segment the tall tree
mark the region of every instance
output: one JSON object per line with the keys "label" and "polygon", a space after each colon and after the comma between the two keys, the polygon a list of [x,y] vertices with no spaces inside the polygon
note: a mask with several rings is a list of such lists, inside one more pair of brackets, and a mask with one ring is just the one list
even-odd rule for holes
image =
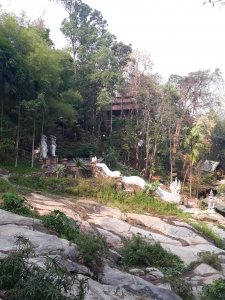
{"label": "tall tree", "polygon": [[176,165],[177,155],[177,151],[179,144],[181,136],[182,127],[187,126],[191,127],[194,122],[196,118],[209,112],[210,108],[218,104],[218,95],[221,87],[222,81],[222,77],[220,72],[217,68],[215,71],[211,73],[210,70],[193,72],[184,77],[175,75],[171,75],[169,81],[177,90],[179,94],[179,98],[176,103],[177,115],[174,128],[173,135],[171,142],[172,148],[171,155],[171,159],[172,173],[176,175],[177,169]]}

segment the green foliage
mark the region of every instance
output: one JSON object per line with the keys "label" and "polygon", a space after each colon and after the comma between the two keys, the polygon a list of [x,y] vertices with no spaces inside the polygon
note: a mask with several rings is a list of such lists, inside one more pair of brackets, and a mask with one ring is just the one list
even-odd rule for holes
{"label": "green foliage", "polygon": [[207,285],[203,286],[202,295],[203,293],[201,300],[225,300],[225,280],[223,279],[217,279],[219,280],[215,280],[211,285]]}
{"label": "green foliage", "polygon": [[219,248],[224,249],[225,249],[224,241],[217,235],[213,232],[213,229],[203,222],[198,221],[197,223],[192,222],[187,219],[186,222],[188,223],[198,231],[207,237],[210,237],[215,243]]}
{"label": "green foliage", "polygon": [[15,167],[15,161],[11,158],[5,159],[0,162],[0,168],[3,168],[7,170],[12,173],[25,174],[36,172],[41,172],[42,170],[40,166],[39,166],[37,162],[35,163],[33,169],[30,165],[30,164],[29,160],[24,158],[20,157],[18,161],[18,165],[19,166]]}
{"label": "green foliage", "polygon": [[220,195],[225,192],[225,184],[222,184],[218,186],[217,189],[218,195]]}
{"label": "green foliage", "polygon": [[153,194],[153,192],[157,190],[159,186],[159,182],[157,181],[153,181],[155,182],[152,182],[151,181],[150,186],[146,186],[145,189],[144,193],[147,195],[152,194]]}
{"label": "green foliage", "polygon": [[74,160],[76,164],[77,167],[82,167],[84,164],[85,163],[83,159],[81,158],[75,158]]}
{"label": "green foliage", "polygon": [[42,172],[41,174],[37,175],[29,176],[22,176],[18,174],[16,174],[12,175],[9,179],[13,184],[17,184],[20,188],[26,189],[29,191],[38,190],[44,192],[42,193],[50,192],[48,193],[65,194],[73,194],[72,190],[72,186],[73,187],[77,185],[77,180],[70,177],[57,178],[45,177]]}
{"label": "green foliage", "polygon": [[56,231],[64,238],[75,243],[78,246],[80,254],[84,263],[93,271],[95,276],[98,278],[102,270],[103,264],[103,257],[105,257],[107,253],[108,249],[106,238],[99,234],[89,233],[85,234],[79,231],[76,225],[76,223],[72,218],[68,218],[65,214],[57,210],[53,210],[55,211],[50,215],[45,215],[40,217],[40,218],[45,226],[52,229]]}
{"label": "green foliage", "polygon": [[123,255],[125,265],[129,266],[138,267],[150,267],[163,268],[176,267],[183,264],[183,263],[179,257],[166,250],[161,246],[159,242],[155,242],[153,239],[150,241],[146,241],[139,233],[138,235],[134,235],[130,238],[125,238],[123,241],[123,247],[117,250],[121,253],[122,257]]}
{"label": "green foliage", "polygon": [[110,147],[105,151],[104,156],[105,164],[109,167],[115,167],[117,166],[117,162],[118,160],[117,155],[113,148]]}
{"label": "green foliage", "polygon": [[52,214],[48,215],[44,215],[40,217],[40,218],[45,226],[52,229],[56,231],[65,238],[69,240],[72,240],[76,238],[79,232],[78,228],[77,230],[76,222],[71,218],[69,218],[63,213],[58,210],[54,210],[54,212]]}
{"label": "green foliage", "polygon": [[[87,284],[87,280],[82,279],[78,279],[77,275],[72,275],[55,259],[46,256],[43,269],[28,260],[34,254],[33,252],[32,245],[29,240],[19,235],[16,242],[18,248],[0,263],[0,290],[4,290],[6,296],[11,300],[27,300],[34,299],[39,300],[43,299],[50,300],[83,300],[85,295],[85,288]],[[77,295],[73,295],[73,286],[75,283],[79,287]]]}
{"label": "green foliage", "polygon": [[102,272],[104,264],[104,259],[106,256],[108,252],[108,247],[107,243],[106,238],[99,234],[95,234],[90,232],[85,234],[81,232],[80,231],[76,238],[73,242],[76,243],[79,248],[79,251],[81,255],[83,261],[92,271],[97,279],[98,279]]}
{"label": "green foliage", "polygon": [[5,193],[14,193],[16,192],[16,188],[9,183],[8,181],[3,178],[0,177],[0,194]]}
{"label": "green foliage", "polygon": [[7,193],[2,196],[3,202],[0,206],[0,208],[17,214],[27,216],[33,216],[33,214],[29,207],[25,205],[26,199],[24,198],[19,197],[18,194],[14,193]]}
{"label": "green foliage", "polygon": [[170,286],[173,292],[179,296],[183,299],[188,300],[195,300],[195,297],[192,292],[192,286],[190,282],[188,280],[181,277],[175,276],[170,276],[166,278],[166,281]]}
{"label": "green foliage", "polygon": [[207,251],[201,251],[203,252],[199,252],[198,255],[202,260],[204,263],[209,265],[215,269],[219,271],[221,271],[222,270],[221,261],[218,256],[213,250],[213,252]]}

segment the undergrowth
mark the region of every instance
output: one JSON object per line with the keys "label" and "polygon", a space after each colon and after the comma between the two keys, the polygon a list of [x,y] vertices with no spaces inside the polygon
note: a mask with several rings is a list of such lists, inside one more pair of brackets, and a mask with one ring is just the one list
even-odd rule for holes
{"label": "undergrowth", "polygon": [[15,161],[12,159],[5,159],[1,161],[0,162],[0,168],[3,168],[7,170],[12,173],[25,174],[31,173],[34,172],[41,172],[42,170],[38,162],[38,161],[35,160],[34,163],[34,167],[31,167],[31,163],[28,159],[20,157],[18,161],[18,164],[16,168],[15,165]]}
{"label": "undergrowth", "polygon": [[217,279],[211,284],[206,285],[203,287],[201,300],[225,300],[225,279]]}
{"label": "undergrowth", "polygon": [[198,253],[198,255],[204,263],[205,263],[211,266],[215,269],[219,271],[223,270],[222,269],[221,261],[217,254],[214,252],[206,251],[202,251]]}
{"label": "undergrowth", "polygon": [[0,177],[0,194],[9,193],[11,193],[16,192],[16,188],[11,185],[8,181],[3,178]]}
{"label": "undergrowth", "polygon": [[209,237],[214,241],[215,245],[224,250],[225,250],[225,245],[223,240],[217,235],[213,232],[213,229],[203,222],[199,221],[198,222],[194,222],[187,220],[185,221],[194,228],[200,233],[204,235],[202,236]]}
{"label": "undergrowth", "polygon": [[8,193],[8,194],[3,195],[3,203],[0,207],[1,208],[11,212],[25,216],[37,218],[41,220],[46,227],[51,229],[58,233],[61,237],[66,239],[76,244],[79,248],[80,256],[81,261],[91,269],[94,275],[98,279],[102,273],[104,262],[103,264],[104,257],[106,257],[108,251],[108,247],[107,243],[106,238],[99,234],[89,233],[84,233],[79,230],[75,220],[67,217],[64,213],[58,210],[54,210],[50,215],[44,215],[42,216],[38,215],[36,211],[33,212],[29,207],[25,205],[26,199],[18,196],[17,194],[12,194]]}
{"label": "undergrowth", "polygon": [[[72,274],[62,265],[55,259],[48,257],[47,256],[42,268],[35,264],[30,262],[29,259],[34,255],[32,243],[24,237],[18,236],[16,241],[17,249],[13,252],[0,263],[0,290],[4,291],[4,295],[11,300],[29,300],[33,299],[38,300],[83,300],[85,295],[85,289],[87,285],[87,279],[79,279],[76,274]],[[74,296],[74,284],[77,288],[77,294]]]}
{"label": "undergrowth", "polygon": [[130,267],[137,267],[144,268],[148,267],[163,268],[171,268],[176,267],[184,265],[183,264],[182,260],[177,256],[166,250],[161,246],[159,242],[156,242],[152,239],[147,241],[139,234],[133,236],[130,238],[123,238],[123,246],[117,250],[123,257],[124,265]]}

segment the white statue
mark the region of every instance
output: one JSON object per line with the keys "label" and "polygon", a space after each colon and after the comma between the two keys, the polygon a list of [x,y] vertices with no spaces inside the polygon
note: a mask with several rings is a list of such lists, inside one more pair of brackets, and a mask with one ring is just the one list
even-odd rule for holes
{"label": "white statue", "polygon": [[57,146],[56,143],[56,137],[54,135],[50,135],[50,145],[49,149],[50,147],[50,152],[51,156],[55,156],[56,146]]}
{"label": "white statue", "polygon": [[47,154],[48,150],[47,145],[47,138],[46,136],[42,134],[41,137],[41,145],[40,154],[40,158],[47,158]]}
{"label": "white statue", "polygon": [[178,195],[180,193],[181,187],[180,180],[178,181],[176,177],[175,180],[175,181],[170,183],[170,189],[172,194],[174,195]]}
{"label": "white statue", "polygon": [[215,201],[213,191],[211,190],[209,194],[208,203],[208,209],[214,209]]}

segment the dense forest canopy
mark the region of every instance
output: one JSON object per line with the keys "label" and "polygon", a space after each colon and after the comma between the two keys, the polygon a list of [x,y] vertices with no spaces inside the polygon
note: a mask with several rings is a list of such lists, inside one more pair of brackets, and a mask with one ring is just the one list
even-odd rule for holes
{"label": "dense forest canopy", "polygon": [[[81,0],[52,0],[64,8],[68,15],[61,23],[61,30],[71,47],[61,50],[55,49],[54,42],[50,38],[50,29],[46,27],[42,18],[33,21],[23,14],[19,16],[2,10],[0,12],[0,105],[1,109],[0,122],[0,158],[14,157],[16,166],[22,149],[30,152],[40,144],[40,135],[43,133],[47,135],[53,134],[57,136],[57,154],[59,158],[68,157],[88,157],[91,151],[94,155],[104,156],[110,165],[117,160],[134,167],[147,178],[151,178],[156,173],[170,179],[177,176],[186,181],[195,175],[202,161],[206,159],[225,161],[225,142],[224,137],[225,123],[223,111],[224,107],[223,79],[219,70],[198,70],[183,76],[172,74],[167,83],[162,83],[160,75],[152,71],[153,62],[149,53],[135,49],[125,44],[108,31],[107,23],[100,12],[90,7]],[[113,114],[113,104],[116,94],[121,104],[119,114]],[[130,104],[129,109],[125,109],[125,102]],[[110,114],[111,122],[107,122]]]}

